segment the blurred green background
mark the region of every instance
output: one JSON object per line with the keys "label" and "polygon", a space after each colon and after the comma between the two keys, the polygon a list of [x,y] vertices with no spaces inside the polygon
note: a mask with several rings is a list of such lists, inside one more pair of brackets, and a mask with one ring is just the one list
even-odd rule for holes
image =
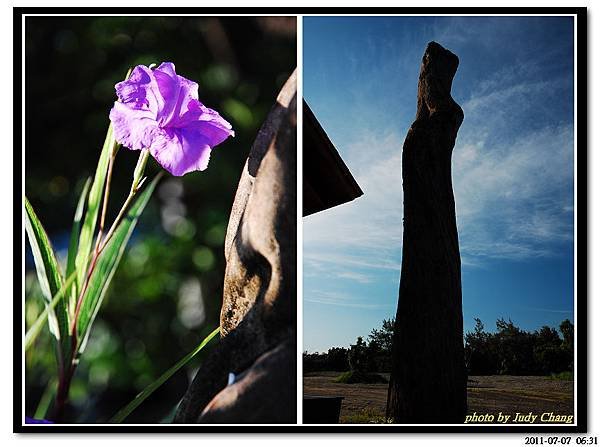
{"label": "blurred green background", "polygon": [[[70,419],[74,422],[104,422],[134,396],[198,344],[218,324],[224,271],[223,245],[229,213],[241,171],[250,147],[279,90],[296,65],[296,17],[27,17],[25,27],[26,123],[25,192],[46,229],[61,260],[65,261],[75,205],[86,178],[94,173],[108,123],[108,113],[115,99],[114,84],[122,80],[130,66],[172,61],[179,74],[198,82],[200,101],[218,111],[232,124],[237,135],[213,150],[208,170],[178,178],[165,175],[139,222],[100,311],[71,387]],[[48,383],[56,376],[56,364],[47,328],[26,357],[26,414],[32,417]],[[174,409],[202,359],[202,355],[185,370],[180,371],[130,416],[127,422],[158,423]],[[107,221],[110,225],[127,194],[138,153],[122,148],[116,159]],[[29,244],[26,248],[26,319],[29,326],[43,309]],[[146,172],[152,176],[160,169],[152,159]]]}

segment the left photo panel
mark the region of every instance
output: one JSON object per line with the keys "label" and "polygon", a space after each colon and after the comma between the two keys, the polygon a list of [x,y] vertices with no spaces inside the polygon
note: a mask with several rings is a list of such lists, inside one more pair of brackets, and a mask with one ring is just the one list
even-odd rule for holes
{"label": "left photo panel", "polygon": [[15,79],[16,109],[22,108],[22,145],[15,147],[15,160],[22,159],[21,229],[15,229],[23,237],[21,297],[15,299],[15,313],[21,316],[22,350],[14,355],[21,366],[21,411],[14,415],[15,432],[93,424],[108,431],[130,424],[194,424],[200,432],[203,424],[293,424],[297,423],[296,270],[297,202],[296,17],[121,16],[35,15],[15,9],[15,39],[21,39],[22,79]]}

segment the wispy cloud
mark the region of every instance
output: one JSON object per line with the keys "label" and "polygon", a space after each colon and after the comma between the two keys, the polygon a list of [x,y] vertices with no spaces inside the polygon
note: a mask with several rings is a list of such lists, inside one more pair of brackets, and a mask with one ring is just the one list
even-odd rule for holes
{"label": "wispy cloud", "polygon": [[382,304],[378,303],[369,303],[359,300],[351,295],[339,293],[316,290],[310,290],[305,292],[304,297],[304,301],[320,304],[365,309],[388,309],[392,310],[395,306],[395,302],[393,303]]}
{"label": "wispy cloud", "polygon": [[346,246],[345,248],[341,242],[334,243],[330,246],[341,249],[336,252],[319,251],[315,249],[307,250],[304,254],[303,259],[306,266],[315,269],[322,269],[332,265],[335,266],[359,268],[363,270],[399,270],[400,266],[399,262],[400,258],[399,250],[395,259],[388,259],[382,256],[373,258],[368,256],[349,253]]}
{"label": "wispy cloud", "polygon": [[[557,253],[552,243],[571,240],[573,227],[573,127],[568,122],[546,127],[533,125],[507,130],[506,122],[518,123],[530,119],[541,96],[565,87],[561,79],[523,83],[518,73],[532,70],[522,66],[517,72],[509,70],[490,79],[483,79],[475,90],[479,92],[462,105],[466,116],[453,153],[453,177],[462,254],[465,265],[477,265],[488,259],[522,259],[552,256]],[[306,219],[304,238],[306,258],[312,261],[324,253],[338,253],[327,257],[329,262],[367,268],[373,264],[398,270],[402,239],[402,204],[401,155],[404,136],[395,130],[379,134],[365,129],[361,137],[339,148],[366,195],[353,202]]]}
{"label": "wispy cloud", "polygon": [[[563,50],[572,43],[556,44],[550,52],[514,51],[514,57],[486,58],[481,64],[496,63],[493,69],[462,60],[454,84],[454,96],[465,112],[465,119],[459,132],[452,159],[453,181],[463,269],[483,268],[497,260],[524,261],[558,258],[573,241],[573,165],[572,78],[558,66],[566,64]],[[363,196],[350,203],[310,216],[304,220],[304,251],[305,301],[329,306],[394,312],[402,253],[403,207],[402,174],[402,146],[416,109],[416,84],[422,43],[409,42],[414,36],[402,36],[405,42],[383,39],[372,45],[367,31],[363,50],[370,54],[351,53],[351,47],[344,46],[333,58],[347,60],[343,73],[328,70],[329,59],[320,60],[323,70],[316,70],[321,81],[312,92],[320,94],[311,106],[364,192]],[[459,17],[441,29],[436,23],[419,41],[437,40],[454,49],[478,47],[479,54],[510,50],[498,48],[499,35],[509,37],[522,26],[517,23],[507,27],[494,20],[478,27],[468,26]],[[321,86],[338,84],[345,94],[328,96]],[[368,301],[368,287],[373,289],[372,295],[389,299],[390,305]],[[552,314],[568,314],[569,310],[541,308],[537,311]],[[415,83],[398,85],[404,79]]]}
{"label": "wispy cloud", "polygon": [[345,279],[356,282],[364,284],[371,283],[373,280],[371,276],[362,273],[349,271],[345,271],[341,272],[337,272],[333,275],[338,278]]}
{"label": "wispy cloud", "polygon": [[534,312],[560,313],[561,314],[569,314],[573,313],[573,309],[567,310],[569,309],[556,309],[540,308],[524,307],[521,309]]}
{"label": "wispy cloud", "polygon": [[[532,325],[568,314],[569,289],[558,276],[547,282],[527,273],[555,272],[570,260],[562,258],[573,242],[573,53],[572,24],[568,18],[544,17],[406,17],[395,19],[307,18],[305,32],[305,93],[313,110],[365,193],[354,201],[304,219],[304,299],[308,302],[307,315],[318,311],[317,326],[325,320],[332,323],[316,329],[309,319],[305,335],[309,345],[324,347],[348,342],[393,315],[398,295],[403,232],[402,147],[408,129],[415,116],[417,79],[423,50],[427,42],[434,39],[461,57],[452,93],[466,114],[453,153],[453,178],[463,270],[465,312],[494,320],[500,311],[517,318],[520,306],[531,305],[521,316]],[[353,317],[351,322],[334,320],[340,313]],[[515,261],[524,269],[512,277]],[[505,274],[511,274],[509,283],[505,282]]]}

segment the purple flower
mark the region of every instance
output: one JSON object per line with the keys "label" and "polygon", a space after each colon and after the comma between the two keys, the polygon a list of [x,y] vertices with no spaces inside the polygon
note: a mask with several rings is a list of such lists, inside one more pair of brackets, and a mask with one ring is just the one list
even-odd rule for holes
{"label": "purple flower", "polygon": [[42,419],[41,420],[37,419],[35,419],[25,416],[25,423],[28,424],[51,424],[54,422],[46,420]]}
{"label": "purple flower", "polygon": [[176,74],[174,63],[164,62],[155,70],[142,65],[135,66],[127,80],[116,84],[115,87],[119,101],[115,103],[110,113],[116,141],[129,149],[138,150],[147,149],[160,165],[176,177],[197,170],[206,170],[212,148],[234,134],[233,127],[215,111],[204,106],[198,99],[198,84]]}

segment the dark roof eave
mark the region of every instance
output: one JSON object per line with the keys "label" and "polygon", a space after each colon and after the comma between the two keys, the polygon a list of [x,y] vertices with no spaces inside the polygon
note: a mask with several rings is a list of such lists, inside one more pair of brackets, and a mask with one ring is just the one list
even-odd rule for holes
{"label": "dark roof eave", "polygon": [[361,196],[363,192],[322,127],[305,101],[303,103],[303,217],[351,201]]}

